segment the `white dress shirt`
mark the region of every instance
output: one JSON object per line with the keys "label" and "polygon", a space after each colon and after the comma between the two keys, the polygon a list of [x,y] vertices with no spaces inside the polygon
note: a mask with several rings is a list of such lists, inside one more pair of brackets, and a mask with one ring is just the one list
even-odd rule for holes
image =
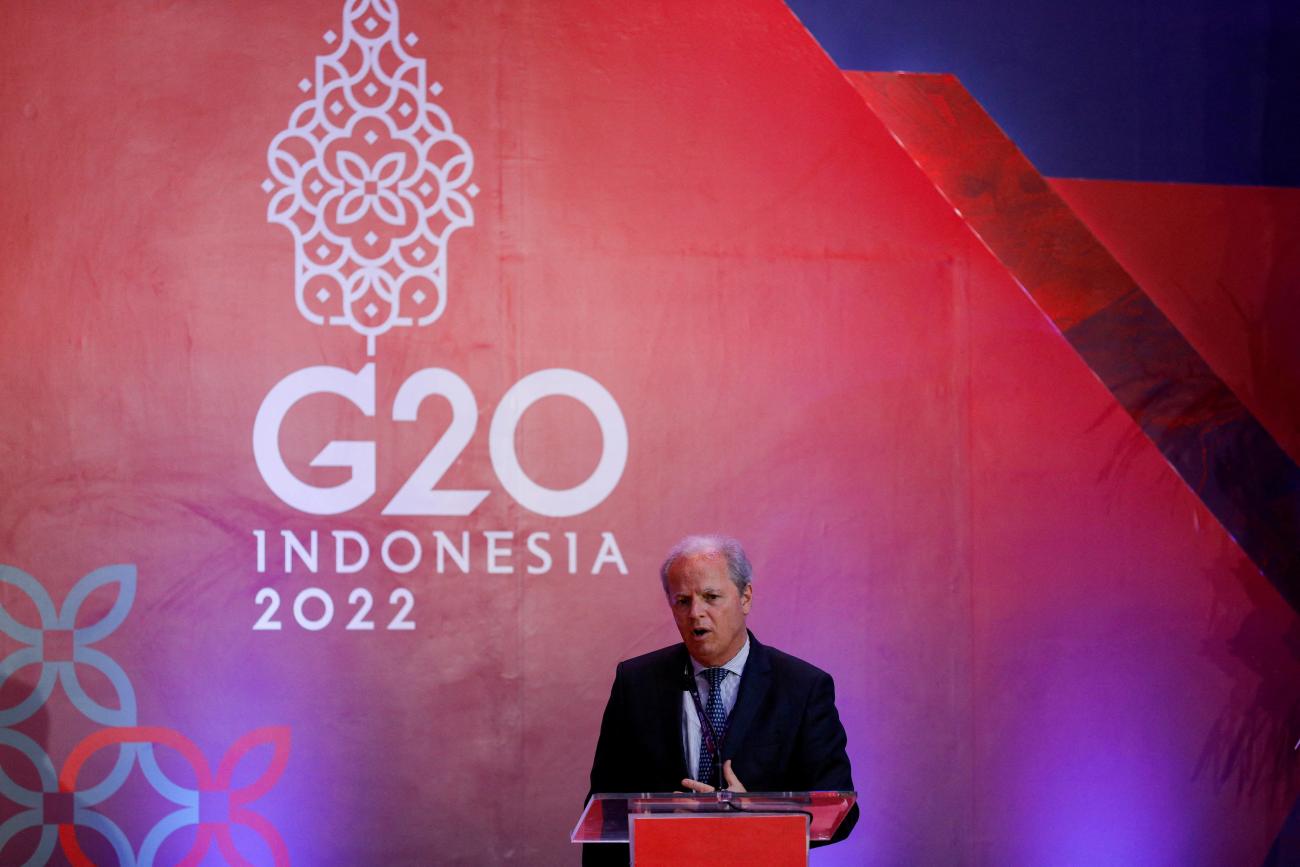
{"label": "white dress shirt", "polygon": [[[687,764],[693,779],[698,779],[699,760],[702,740],[701,724],[690,692],[684,690],[682,696],[682,735]],[[733,658],[722,666],[727,672],[720,686],[720,695],[728,720],[736,702],[739,686],[750,648],[750,643],[747,636],[745,642]],[[710,689],[707,675],[702,673],[709,667],[700,664],[692,658],[691,663],[702,706],[707,709]]]}

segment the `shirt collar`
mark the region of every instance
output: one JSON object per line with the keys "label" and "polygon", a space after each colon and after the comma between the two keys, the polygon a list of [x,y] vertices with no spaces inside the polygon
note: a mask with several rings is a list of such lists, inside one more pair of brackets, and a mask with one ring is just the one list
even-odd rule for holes
{"label": "shirt collar", "polygon": [[[747,634],[746,639],[741,648],[730,661],[719,667],[723,668],[739,677],[742,675],[750,650],[750,640]],[[698,677],[701,672],[711,667],[700,664],[692,657],[690,659],[694,675]]]}

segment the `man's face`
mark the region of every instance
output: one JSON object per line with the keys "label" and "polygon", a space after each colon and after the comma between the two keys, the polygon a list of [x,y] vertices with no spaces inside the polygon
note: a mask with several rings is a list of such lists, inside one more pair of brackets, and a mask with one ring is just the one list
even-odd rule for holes
{"label": "man's face", "polygon": [[690,654],[700,664],[711,667],[725,664],[740,650],[746,639],[745,621],[751,605],[752,585],[739,593],[728,572],[725,557],[719,553],[706,553],[681,557],[674,562],[667,576],[668,598],[677,627]]}

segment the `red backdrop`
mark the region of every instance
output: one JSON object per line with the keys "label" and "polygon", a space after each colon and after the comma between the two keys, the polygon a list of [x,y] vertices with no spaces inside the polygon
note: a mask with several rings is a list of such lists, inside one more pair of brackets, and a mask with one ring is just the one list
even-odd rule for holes
{"label": "red backdrop", "polygon": [[[565,863],[614,663],[676,638],[655,574],[661,554],[685,532],[721,530],[745,540],[756,566],[753,631],[834,674],[863,814],[850,841],[813,854],[815,863],[1251,863],[1262,859],[1295,795],[1296,618],[1017,284],[980,243],[780,2],[759,3],[403,3],[364,3],[14,4],[0,33],[0,340],[3,344],[0,531],[5,771],[1,820],[19,817],[0,857],[152,857],[312,864]],[[352,323],[315,324],[295,301],[295,273],[313,253],[266,213],[283,188],[311,200],[309,173],[268,160],[268,149],[305,100],[327,112],[338,80],[315,66],[373,17],[389,61],[401,50],[428,75],[411,97],[452,153],[459,135],[473,165],[418,154],[461,225],[425,247],[447,261],[393,302],[412,317],[367,343],[363,294]],[[1296,276],[1295,245],[1276,244],[1243,262],[1221,215],[1239,208],[1282,238],[1298,231],[1294,195],[1060,182],[1058,189],[1294,456],[1295,317],[1216,315]],[[254,425],[274,387],[306,368],[334,368],[374,411],[331,393],[305,394],[267,440],[296,479],[321,488],[345,482],[355,471],[309,464],[330,441],[374,443],[375,492],[324,515],[286,501],[254,459]],[[353,246],[333,292],[368,268],[362,228],[400,234],[380,213],[399,186],[353,127],[359,175],[334,177],[362,218],[331,224]],[[544,515],[498,458],[512,453],[534,483],[557,492],[579,486],[617,445],[592,409],[606,391],[626,432],[627,456],[607,491],[574,514]],[[436,489],[487,492],[467,514],[385,514],[385,506],[437,442],[451,451]],[[492,423],[515,412],[501,397],[533,372],[571,370],[598,384],[540,398],[492,453]],[[465,388],[394,420],[398,389],[421,369],[450,370]],[[369,544],[366,565],[338,568],[333,531]],[[284,532],[320,555],[315,570],[285,553]],[[350,112],[371,108],[360,76],[343,99]],[[464,569],[438,542],[469,549]],[[397,200],[417,209],[417,178]]]}

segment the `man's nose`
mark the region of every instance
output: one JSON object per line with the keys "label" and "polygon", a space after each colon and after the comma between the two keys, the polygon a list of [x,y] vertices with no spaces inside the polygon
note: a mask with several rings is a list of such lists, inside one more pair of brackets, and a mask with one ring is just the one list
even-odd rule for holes
{"label": "man's nose", "polygon": [[692,618],[700,616],[704,612],[705,608],[703,601],[699,599],[693,599],[691,604],[690,613]]}

